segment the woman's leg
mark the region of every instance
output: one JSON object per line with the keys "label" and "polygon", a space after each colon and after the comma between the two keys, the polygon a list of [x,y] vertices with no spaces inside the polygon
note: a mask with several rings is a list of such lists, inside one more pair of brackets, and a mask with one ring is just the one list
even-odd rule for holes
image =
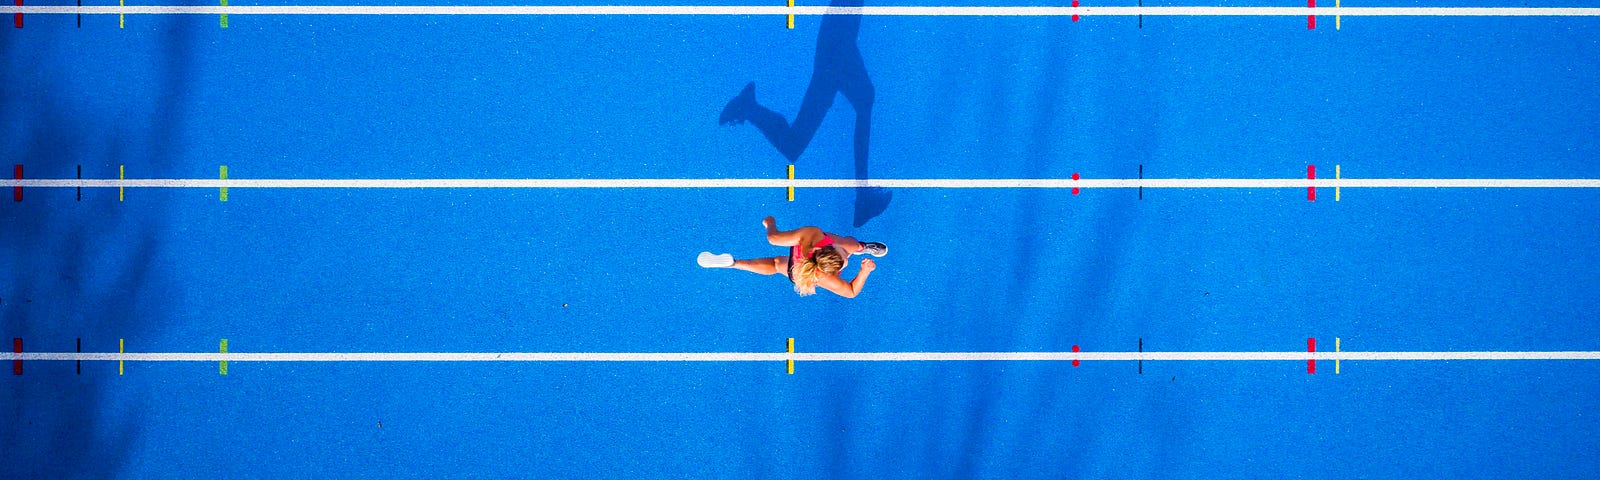
{"label": "woman's leg", "polygon": [[851,255],[861,254],[863,249],[861,243],[853,237],[844,236],[840,236],[829,233],[828,237],[832,239],[835,245],[840,247],[845,251]]}
{"label": "woman's leg", "polygon": [[765,275],[772,275],[777,273],[777,264],[778,258],[757,258],[759,259],[736,260],[733,267],[742,270]]}
{"label": "woman's leg", "polygon": [[844,237],[831,234],[827,234],[837,246],[846,252],[851,255],[871,255],[877,257],[881,257],[887,255],[887,246],[879,242],[861,242],[853,237]]}
{"label": "woman's leg", "polygon": [[776,228],[774,218],[769,216],[763,222],[769,243],[775,246],[795,246],[800,244],[809,237],[813,243],[821,240],[823,232],[816,227],[808,226],[788,231],[781,231]]}

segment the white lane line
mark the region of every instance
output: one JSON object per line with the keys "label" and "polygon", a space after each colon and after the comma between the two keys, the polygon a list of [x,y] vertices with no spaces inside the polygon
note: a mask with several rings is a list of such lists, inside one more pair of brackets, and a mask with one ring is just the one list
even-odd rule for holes
{"label": "white lane line", "polygon": [[0,360],[47,361],[103,361],[204,362],[226,361],[235,362],[724,362],[823,361],[861,362],[878,361],[1277,361],[1334,360],[1370,361],[1529,360],[1600,360],[1600,351],[1469,351],[1447,352],[1342,352],[895,352],[781,353],[725,352],[691,353],[478,352],[398,353],[238,353],[96,353],[48,352],[0,353]]}
{"label": "white lane line", "polygon": [[186,179],[0,179],[0,187],[173,188],[320,188],[347,189],[372,188],[756,188],[845,188],[868,187],[901,188],[1272,188],[1340,187],[1345,188],[1600,188],[1600,179],[1235,179],[967,179],[650,179],[633,179]]}
{"label": "white lane line", "polygon": [[1234,7],[1206,6],[1130,7],[972,6],[877,6],[855,7],[805,6],[628,6],[624,5],[566,6],[367,6],[345,5],[211,6],[20,6],[2,5],[0,13],[49,14],[152,14],[307,15],[769,15],[966,16],[1302,16],[1312,15],[1432,17],[1453,16],[1525,16],[1558,17],[1600,16],[1600,8],[1494,7]]}

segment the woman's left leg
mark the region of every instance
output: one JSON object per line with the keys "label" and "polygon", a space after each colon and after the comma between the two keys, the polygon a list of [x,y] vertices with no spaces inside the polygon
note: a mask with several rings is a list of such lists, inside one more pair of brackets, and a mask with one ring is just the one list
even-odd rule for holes
{"label": "woman's left leg", "polygon": [[777,258],[757,258],[759,259],[735,260],[733,267],[742,270],[765,275],[772,275],[777,273],[776,267],[776,263]]}

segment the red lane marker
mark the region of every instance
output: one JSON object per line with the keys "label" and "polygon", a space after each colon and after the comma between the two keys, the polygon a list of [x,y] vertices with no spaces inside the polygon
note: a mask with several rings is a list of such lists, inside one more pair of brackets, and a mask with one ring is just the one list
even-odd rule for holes
{"label": "red lane marker", "polygon": [[[1312,186],[1308,188],[1308,201],[1315,201],[1316,198],[1315,193],[1315,188],[1316,187]],[[1308,165],[1308,179],[1315,180],[1315,165]]]}
{"label": "red lane marker", "polygon": [[[1314,29],[1316,24],[1315,17],[1313,14],[1308,17],[1308,29]],[[1308,0],[1308,8],[1315,8],[1315,0]]]}
{"label": "red lane marker", "polygon": [[[13,338],[13,352],[20,354],[23,350],[23,342],[21,338]],[[13,360],[13,375],[22,375],[22,360]]]}
{"label": "red lane marker", "polygon": [[[1079,0],[1072,0],[1072,7],[1076,8],[1079,7]],[[1074,22],[1079,22],[1079,15],[1075,14],[1070,18]],[[22,0],[18,0],[19,3]]]}
{"label": "red lane marker", "polygon": [[[23,28],[23,14],[19,12],[14,14],[14,28]],[[23,0],[15,0],[15,6],[23,6]]]}
{"label": "red lane marker", "polygon": [[[15,202],[20,202],[23,198],[23,188],[20,186],[15,186],[13,192],[13,198]],[[23,177],[23,165],[18,164],[14,166],[14,179],[21,180]]]}
{"label": "red lane marker", "polygon": [[[1071,177],[1074,181],[1080,180],[1080,175],[1077,173],[1073,173]],[[1075,187],[1071,189],[1071,193],[1075,195],[1079,194],[1079,188]]]}
{"label": "red lane marker", "polygon": [[[1076,353],[1080,351],[1079,345],[1075,345],[1072,347],[1072,351]],[[1079,360],[1075,359],[1072,362],[1072,366],[1077,367],[1079,366]]]}
{"label": "red lane marker", "polygon": [[[1315,359],[1308,359],[1308,374],[1315,374]],[[1308,352],[1315,353],[1315,338],[1308,338]]]}

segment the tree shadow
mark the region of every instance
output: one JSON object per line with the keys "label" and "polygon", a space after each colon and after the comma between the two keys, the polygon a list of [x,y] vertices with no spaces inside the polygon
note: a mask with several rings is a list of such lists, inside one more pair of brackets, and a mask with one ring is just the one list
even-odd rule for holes
{"label": "tree shadow", "polygon": [[[748,122],[755,126],[789,162],[794,163],[808,146],[837,95],[843,95],[856,112],[853,142],[856,180],[868,180],[868,156],[872,110],[875,99],[875,90],[863,62],[857,43],[861,15],[842,15],[829,13],[821,19],[813,74],[793,122],[788,121],[784,116],[760,104],[755,98],[754,83],[750,83],[726,105],[719,117],[719,123],[726,125]],[[857,187],[853,225],[859,227],[885,211],[892,197],[892,191],[876,187]],[[863,6],[863,0],[832,0],[830,8],[850,8]]]}
{"label": "tree shadow", "polygon": [[[0,273],[0,331],[6,339],[23,338],[26,352],[71,352],[80,347],[85,352],[115,351],[115,339],[154,336],[168,314],[150,292],[173,295],[176,289],[157,280],[158,265],[151,263],[159,256],[165,207],[141,204],[136,215],[126,213],[130,206],[116,202],[116,188],[83,189],[81,200],[69,189],[26,189],[22,203],[6,199],[0,207],[0,248],[12,270]],[[0,90],[0,123],[29,125],[25,133],[0,134],[0,144],[15,154],[10,163],[23,164],[28,178],[73,178],[81,164],[85,178],[107,178],[121,163],[153,177],[169,176],[183,145],[183,119],[192,102],[188,97],[193,68],[193,20],[164,20],[157,42],[127,47],[155,49],[153,69],[159,79],[141,88],[154,89],[154,107],[123,123],[154,132],[146,142],[120,128],[103,129],[105,111],[61,79],[72,69],[63,67],[70,59],[0,67],[0,85],[42,85],[25,91]],[[12,478],[111,478],[119,475],[135,449],[147,418],[141,407],[118,408],[118,404],[132,402],[107,374],[110,362],[85,362],[77,374],[73,362],[27,362],[22,376],[4,374],[11,385],[0,398],[9,408],[0,413],[1,468]],[[27,44],[49,41],[74,42],[53,37],[18,39],[0,35],[0,55],[36,48]],[[95,148],[103,140],[106,150]]]}

